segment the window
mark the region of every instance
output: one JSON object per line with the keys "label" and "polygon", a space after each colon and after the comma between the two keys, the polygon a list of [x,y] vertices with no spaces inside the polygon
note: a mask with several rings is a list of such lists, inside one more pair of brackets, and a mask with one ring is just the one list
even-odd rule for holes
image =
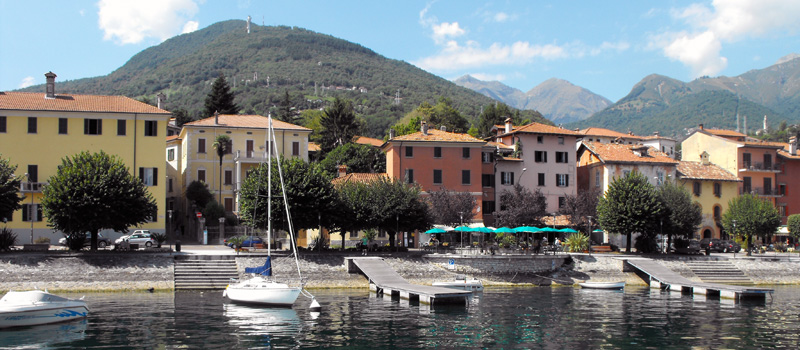
{"label": "window", "polygon": [[567,187],[569,184],[569,175],[567,174],[556,174],[556,186],[561,187]]}
{"label": "window", "polygon": [[158,168],[149,168],[139,167],[139,176],[143,183],[147,186],[157,186]]}
{"label": "window", "polygon": [[37,133],[37,118],[35,117],[28,117],[28,132],[29,134],[33,134]]}
{"label": "window", "polygon": [[785,217],[786,215],[786,207],[785,205],[782,205],[778,206],[779,215],[782,217]]}
{"label": "window", "polygon": [[351,230],[349,233],[349,237],[351,238],[355,238],[358,237],[358,232],[354,230]]}
{"label": "window", "polygon": [[750,193],[752,188],[752,181],[751,177],[744,177],[743,180],[743,184],[742,189],[743,193]]}
{"label": "window", "polygon": [[718,197],[717,198],[721,197],[721,184],[719,183],[714,183],[713,186],[713,190],[714,196]]}
{"label": "window", "polygon": [[102,135],[102,119],[90,119],[86,118],[84,121],[84,135]]}
{"label": "window", "polygon": [[558,143],[559,145],[563,145],[564,143],[564,137],[558,137]]}
{"label": "window", "polygon": [[442,158],[442,151],[441,147],[434,147],[434,158]]}
{"label": "window", "polygon": [[59,118],[58,121],[59,122],[58,127],[58,134],[68,134],[68,119],[66,118]]}
{"label": "window", "polygon": [[157,121],[153,121],[147,120],[143,123],[145,123],[144,128],[145,126],[144,135],[145,136],[157,136]]}
{"label": "window", "polygon": [[763,186],[764,194],[767,195],[772,195],[774,191],[773,191],[771,183],[772,178],[764,178],[763,181]]}
{"label": "window", "polygon": [[535,162],[540,163],[546,163],[547,161],[547,152],[545,151],[535,151]]}
{"label": "window", "polygon": [[471,183],[471,174],[470,170],[462,170],[462,185],[470,185]]}
{"label": "window", "polygon": [[694,182],[693,185],[693,194],[696,196],[700,196],[701,192],[701,183],[699,182]]}
{"label": "window", "polygon": [[720,221],[721,219],[721,208],[719,205],[715,205],[713,209],[713,216],[715,221]]}
{"label": "window", "polygon": [[293,142],[292,143],[292,156],[299,156],[300,154],[300,146],[299,142],[295,141]]}
{"label": "window", "polygon": [[224,174],[225,178],[224,184],[227,185],[232,185],[233,171],[231,170],[225,170]]}
{"label": "window", "polygon": [[409,157],[407,158],[413,157],[413,147],[407,146],[405,148],[405,157]]}
{"label": "window", "polygon": [[767,171],[768,170],[772,169],[772,155],[770,154],[764,154],[764,167]]}
{"label": "window", "polygon": [[780,184],[779,187],[779,195],[784,196],[786,195],[786,184]]}
{"label": "window", "polygon": [[168,161],[174,161],[175,159],[175,149],[169,149],[168,152],[167,157]]}
{"label": "window", "polygon": [[206,139],[202,138],[198,139],[198,153],[206,153]]}
{"label": "window", "polygon": [[537,136],[537,143],[542,144],[543,142],[543,136],[539,135],[541,136]]}
{"label": "window", "polygon": [[742,164],[744,168],[749,168],[751,165],[751,154],[749,153],[743,153],[742,158]]}
{"label": "window", "polygon": [[545,173],[538,173],[538,181],[537,185],[540,186],[546,186],[545,181]]}
{"label": "window", "polygon": [[246,140],[246,157],[248,158],[252,158],[254,155],[254,140]]}
{"label": "window", "polygon": [[482,162],[485,163],[493,163],[494,161],[494,153],[490,152],[482,152]]}
{"label": "window", "polygon": [[168,192],[173,192],[173,180],[174,179],[170,178],[168,180]]}
{"label": "window", "polygon": [[656,173],[656,185],[660,185],[663,184],[664,180],[664,172],[658,171]]}
{"label": "window", "polygon": [[27,170],[28,178],[26,179],[28,182],[32,182],[37,183],[38,181],[38,165],[28,165]]}
{"label": "window", "polygon": [[156,207],[151,214],[149,221],[152,222],[157,222],[158,220],[158,210]]}
{"label": "window", "polygon": [[493,214],[496,210],[496,205],[495,201],[483,201],[482,203],[484,215]]}
{"label": "window", "polygon": [[28,222],[32,221],[37,222],[42,222],[42,207],[37,204],[22,204],[22,221]]}
{"label": "window", "polygon": [[600,187],[601,183],[601,172],[598,168],[598,170],[595,170],[595,187]]}
{"label": "window", "polygon": [[465,147],[463,148],[462,149],[462,158],[467,159],[469,159],[471,156],[470,152],[470,148]]}
{"label": "window", "polygon": [[229,198],[224,198],[224,210],[227,212],[232,212],[233,210],[233,198]]}
{"label": "window", "polygon": [[197,178],[198,181],[205,182],[206,180],[206,173],[205,169],[198,169]]}
{"label": "window", "polygon": [[126,134],[126,129],[127,121],[122,119],[118,120],[117,121],[117,136],[125,136]]}
{"label": "window", "polygon": [[514,173],[512,172],[501,172],[501,184],[504,185],[513,185],[514,183]]}
{"label": "window", "polygon": [[568,152],[556,152],[556,163],[568,163]]}
{"label": "window", "polygon": [[566,203],[566,197],[558,197],[558,207],[559,209],[563,209],[565,207]]}
{"label": "window", "polygon": [[495,186],[495,175],[493,174],[482,174],[482,186],[485,187],[494,188]]}
{"label": "window", "polygon": [[415,183],[414,182],[414,170],[412,169],[406,169],[405,174],[405,182],[409,184]]}
{"label": "window", "polygon": [[442,170],[438,169],[434,169],[433,172],[433,183],[436,184],[442,184]]}
{"label": "window", "polygon": [[5,116],[0,116],[0,133],[6,133],[7,131],[7,117]]}

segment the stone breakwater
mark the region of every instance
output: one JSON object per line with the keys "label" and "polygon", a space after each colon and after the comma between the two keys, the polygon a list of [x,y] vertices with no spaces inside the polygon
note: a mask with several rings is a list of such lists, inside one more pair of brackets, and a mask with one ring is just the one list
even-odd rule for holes
{"label": "stone breakwater", "polygon": [[[579,281],[625,281],[631,285],[648,285],[638,275],[625,269],[623,255],[616,254],[527,256],[503,255],[470,257],[408,253],[380,256],[408,282],[419,284],[430,284],[435,281],[450,280],[459,274],[477,277],[488,286],[571,285]],[[174,287],[174,257],[166,254],[109,253],[68,255],[48,254],[14,254],[0,255],[0,291],[40,288],[55,291],[121,291],[154,289],[171,291]],[[368,288],[368,282],[364,275],[347,273],[343,254],[306,254],[301,255],[300,270],[308,279],[307,288]],[[729,260],[757,284],[800,284],[800,260],[757,258],[738,258]],[[657,258],[661,264],[690,279],[699,280],[684,262],[689,260],[722,259],[696,256]],[[273,269],[276,276],[295,277],[297,272],[293,257],[273,256]],[[244,268],[263,265],[265,257],[243,255],[235,257],[240,275],[244,275]]]}

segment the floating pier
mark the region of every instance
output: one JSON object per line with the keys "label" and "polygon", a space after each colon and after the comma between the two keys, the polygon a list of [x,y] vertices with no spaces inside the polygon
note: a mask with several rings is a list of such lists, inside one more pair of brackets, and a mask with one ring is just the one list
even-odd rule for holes
{"label": "floating pier", "polygon": [[469,299],[472,295],[472,291],[463,291],[447,288],[413,284],[408,282],[393,269],[381,257],[347,257],[344,261],[349,273],[354,273],[361,272],[368,278],[370,286],[370,290],[380,295],[387,295],[431,305],[450,304],[467,304]]}
{"label": "floating pier", "polygon": [[643,273],[649,276],[649,283],[651,288],[657,288],[687,294],[699,294],[737,300],[748,298],[759,299],[765,299],[767,294],[773,293],[774,289],[713,283],[696,282],[690,280],[667,268],[657,262],[650,259],[642,258],[625,259],[625,263]]}

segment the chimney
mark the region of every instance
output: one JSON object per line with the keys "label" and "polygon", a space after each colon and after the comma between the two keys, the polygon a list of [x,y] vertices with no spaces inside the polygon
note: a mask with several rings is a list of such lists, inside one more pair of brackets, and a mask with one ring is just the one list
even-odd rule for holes
{"label": "chimney", "polygon": [[338,176],[339,178],[344,177],[347,173],[347,165],[339,165],[338,168]]}
{"label": "chimney", "polygon": [[657,137],[658,137],[660,133],[658,132],[660,131],[656,131],[652,134]]}
{"label": "chimney", "polygon": [[448,131],[445,129],[447,129],[445,125],[441,125],[443,126],[440,126],[440,130],[444,132]]}
{"label": "chimney", "polygon": [[795,155],[797,155],[797,138],[796,136],[792,136],[789,140],[789,153],[794,156]]}
{"label": "chimney", "polygon": [[396,133],[395,129],[391,128],[393,129],[390,129],[389,134],[389,138],[390,140],[394,138],[395,138],[396,134]]}
{"label": "chimney", "polygon": [[423,135],[427,136],[428,134],[428,127],[426,122],[424,121],[422,121],[421,124],[421,131]]}
{"label": "chimney", "polygon": [[704,123],[703,125],[702,123],[698,125],[698,127],[700,130],[704,130]]}
{"label": "chimney", "polygon": [[710,165],[710,158],[709,154],[705,151],[700,155],[702,165],[706,166]]}
{"label": "chimney", "polygon": [[505,133],[511,133],[512,129],[512,119],[510,118],[506,118],[505,121]]}
{"label": "chimney", "polygon": [[218,111],[216,111],[215,114],[215,125],[219,125],[219,123],[218,119],[219,115]]}
{"label": "chimney", "polygon": [[156,95],[157,99],[157,108],[162,109],[164,109],[164,104],[166,97],[166,95],[162,92],[160,92]]}
{"label": "chimney", "polygon": [[46,94],[45,98],[54,99],[55,97],[55,79],[57,75],[51,71],[45,74],[46,80]]}

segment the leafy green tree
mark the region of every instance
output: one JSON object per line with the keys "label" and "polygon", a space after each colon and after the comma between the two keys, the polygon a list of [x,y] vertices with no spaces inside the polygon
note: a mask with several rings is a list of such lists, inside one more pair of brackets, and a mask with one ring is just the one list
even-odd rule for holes
{"label": "leafy green tree", "polygon": [[179,108],[172,111],[172,117],[176,119],[176,124],[178,127],[182,127],[183,125],[192,121],[193,121],[193,119],[189,114],[188,110],[181,108]]}
{"label": "leafy green tree", "polygon": [[190,183],[187,187],[186,192],[186,198],[194,204],[196,208],[201,209],[205,208],[207,204],[213,200],[213,196],[209,189],[207,184],[201,181],[195,180]]}
{"label": "leafy green tree", "polygon": [[324,114],[320,120],[320,124],[322,128],[319,141],[322,151],[326,153],[339,146],[343,145],[352,141],[354,137],[358,135],[360,124],[356,117],[351,100],[344,100],[337,97],[331,106],[325,109]]}
{"label": "leafy green tree", "polygon": [[538,188],[533,191],[516,183],[512,191],[503,190],[500,197],[500,210],[495,212],[496,221],[498,226],[512,227],[525,226],[542,226],[542,217],[547,216],[547,201],[545,197]]}
{"label": "leafy green tree", "polygon": [[117,156],[109,155],[102,151],[92,154],[85,151],[70,158],[64,158],[56,173],[48,179],[48,186],[44,187],[42,200],[43,212],[52,227],[63,232],[70,238],[83,237],[87,232],[91,233],[91,249],[96,251],[98,232],[104,229],[111,229],[117,232],[127,232],[128,227],[144,224],[157,215],[157,205],[152,195],[142,181],[132,175],[129,170]]}
{"label": "leafy green tree", "polygon": [[291,96],[288,89],[284,89],[284,95],[280,103],[280,107],[278,111],[277,119],[288,123],[297,124],[299,121],[300,117],[295,115],[293,103],[292,104]]}
{"label": "leafy green tree", "polygon": [[787,227],[789,231],[791,236],[797,241],[800,237],[800,214],[792,214],[794,215],[790,215],[787,219]]}
{"label": "leafy green tree", "polygon": [[223,205],[216,201],[210,200],[202,209],[203,216],[206,220],[207,225],[214,225],[218,224],[220,218],[225,217],[225,210]]}
{"label": "leafy green tree", "polygon": [[504,125],[507,118],[512,118],[512,123],[516,124],[520,121],[516,120],[513,120],[514,114],[506,104],[502,103],[495,103],[484,107],[482,112],[479,117],[478,126],[478,135],[481,137],[486,137],[491,136],[491,129],[496,125]]}
{"label": "leafy green tree", "polygon": [[581,232],[591,232],[592,228],[590,225],[594,225],[598,221],[590,222],[589,217],[597,218],[597,204],[602,194],[598,187],[590,190],[580,191],[575,195],[569,195],[565,196],[564,205],[558,213],[569,217],[570,225],[574,227]]}
{"label": "leafy green tree", "polygon": [[[432,105],[428,102],[424,102],[411,113],[411,119],[420,118],[420,120],[427,120],[430,127],[434,127],[438,128],[445,125],[447,131],[461,133],[466,133],[470,126],[468,121],[452,105],[452,100],[440,96],[436,105]],[[417,124],[417,129],[421,124]]]}
{"label": "leafy green tree", "polygon": [[224,155],[231,152],[232,145],[232,141],[230,137],[226,134],[222,134],[217,136],[212,146],[216,151],[219,161],[219,167],[220,175],[218,183],[219,183],[219,202],[222,202],[222,193],[223,173],[222,175],[223,167],[222,169]]}
{"label": "leafy green tree", "polygon": [[431,191],[428,200],[430,204],[430,211],[435,223],[442,224],[455,227],[466,222],[470,222],[475,215],[473,211],[477,202],[474,196],[468,192],[456,192],[444,188],[438,191]]}
{"label": "leafy green tree", "polygon": [[414,133],[420,131],[421,124],[422,120],[422,116],[417,115],[410,118],[409,122],[404,124],[402,123],[398,123],[391,127],[391,129],[395,130],[395,135],[398,136],[406,135]]}
{"label": "leafy green tree", "polygon": [[386,171],[386,156],[381,150],[369,145],[349,143],[337,147],[330,152],[326,154],[324,159],[320,161],[320,165],[327,174],[332,177],[336,176],[339,165],[346,165],[348,172],[359,173],[382,173]]}
{"label": "leafy green tree", "polygon": [[214,116],[215,113],[224,114],[238,114],[241,108],[234,103],[234,95],[224,76],[221,73],[211,86],[211,91],[206,97],[204,105],[204,117],[209,117]]}
{"label": "leafy green tree", "polygon": [[699,204],[691,200],[691,195],[685,187],[679,185],[672,181],[666,181],[658,187],[658,194],[664,210],[659,221],[660,226],[660,230],[667,234],[668,238],[667,246],[671,245],[673,236],[685,238],[691,238],[692,234],[697,231],[702,221],[702,209]]}
{"label": "leafy green tree", "polygon": [[0,158],[0,221],[4,222],[8,219],[10,219],[14,212],[22,207],[20,203],[24,197],[22,197],[18,194],[21,182],[21,177],[14,174],[18,166],[10,164],[9,160],[7,159]]}
{"label": "leafy green tree", "polygon": [[643,235],[653,235],[657,232],[663,209],[656,190],[648,181],[646,177],[636,170],[625,176],[614,180],[610,185],[604,196],[599,199],[597,209],[598,223],[608,232],[627,235],[627,245],[626,252],[631,253],[632,233],[638,232]]}
{"label": "leafy green tree", "polygon": [[[728,210],[722,215],[722,224],[726,231],[733,232],[745,240],[747,247],[748,255],[751,255],[751,247],[753,236],[766,238],[777,230],[781,223],[779,212],[769,201],[750,194],[745,194],[734,198],[728,203]],[[733,224],[734,220],[736,222],[735,229]]]}

